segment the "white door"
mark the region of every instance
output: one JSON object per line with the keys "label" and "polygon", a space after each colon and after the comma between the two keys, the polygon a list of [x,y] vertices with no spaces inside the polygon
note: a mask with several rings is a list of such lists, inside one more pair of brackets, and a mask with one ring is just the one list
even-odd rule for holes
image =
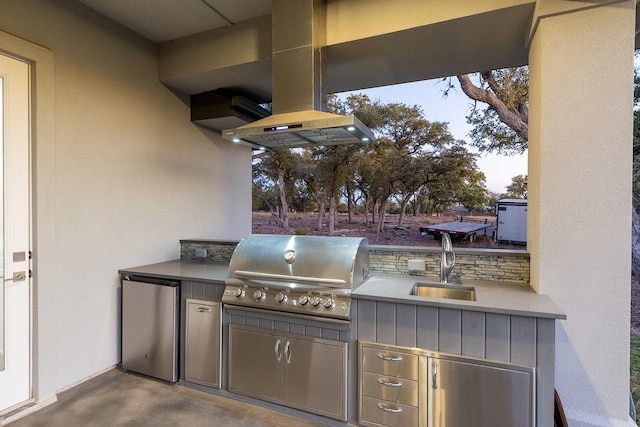
{"label": "white door", "polygon": [[0,209],[0,251],[3,261],[0,265],[0,271],[4,288],[0,294],[0,368],[0,411],[20,404],[30,398],[30,320],[31,316],[30,291],[30,198],[29,65],[24,62],[0,54],[0,142],[2,161],[0,165],[0,188],[2,209]]}

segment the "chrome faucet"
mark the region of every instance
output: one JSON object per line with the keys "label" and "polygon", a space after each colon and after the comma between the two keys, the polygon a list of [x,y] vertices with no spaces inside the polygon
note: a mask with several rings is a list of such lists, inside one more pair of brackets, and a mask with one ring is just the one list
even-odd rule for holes
{"label": "chrome faucet", "polygon": [[440,277],[441,283],[445,284],[448,283],[448,279],[451,272],[455,265],[455,255],[452,244],[451,239],[448,233],[442,233],[442,247],[441,268]]}

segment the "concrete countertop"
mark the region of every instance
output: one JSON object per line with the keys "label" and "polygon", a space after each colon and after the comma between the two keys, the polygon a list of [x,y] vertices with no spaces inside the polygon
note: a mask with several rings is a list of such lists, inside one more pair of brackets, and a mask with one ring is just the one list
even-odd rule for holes
{"label": "concrete countertop", "polygon": [[[465,310],[558,319],[566,319],[566,316],[548,296],[536,293],[530,286],[521,284],[503,284],[492,282],[465,280],[463,285],[475,287],[477,301],[469,301],[424,297],[410,295],[410,291],[416,282],[438,283],[432,279],[416,276],[375,273],[351,293],[353,298],[409,304],[422,305]],[[228,276],[228,263],[216,263],[181,260],[175,260],[128,268],[119,270],[120,274],[140,275],[150,277],[207,282],[223,284]]]}
{"label": "concrete countertop", "polygon": [[119,270],[120,274],[140,275],[149,277],[166,278],[181,280],[189,280],[224,284],[228,276],[229,263],[216,263],[181,260],[173,260],[159,263],[127,268]]}
{"label": "concrete countertop", "polygon": [[566,319],[566,316],[554,302],[546,295],[536,293],[530,286],[521,284],[501,284],[497,282],[466,280],[461,284],[467,286],[474,286],[476,295],[476,301],[469,301],[415,296],[410,294],[413,285],[418,282],[437,283],[439,281],[420,276],[381,274],[374,274],[350,294],[354,298],[408,304],[432,306],[464,310],[557,319]]}

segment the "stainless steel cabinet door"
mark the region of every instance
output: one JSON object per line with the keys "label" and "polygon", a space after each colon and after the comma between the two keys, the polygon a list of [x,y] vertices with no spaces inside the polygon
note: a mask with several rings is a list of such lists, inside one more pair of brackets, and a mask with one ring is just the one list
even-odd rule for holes
{"label": "stainless steel cabinet door", "polygon": [[283,352],[284,373],[283,390],[284,400],[296,407],[346,421],[346,380],[347,356],[346,343],[315,339],[301,339],[285,338]]}
{"label": "stainless steel cabinet door", "polygon": [[506,368],[430,357],[422,359],[428,362],[425,370],[428,374],[427,382],[428,406],[427,415],[429,427],[483,427],[492,426],[531,427],[533,423],[533,372],[520,371]]}
{"label": "stainless steel cabinet door", "polygon": [[282,362],[284,342],[282,338],[275,335],[242,329],[230,324],[229,343],[229,391],[278,402],[282,400]]}
{"label": "stainless steel cabinet door", "polygon": [[221,336],[220,332],[221,316],[220,303],[187,299],[186,304],[185,369],[185,380],[215,388],[220,388],[220,372]]}
{"label": "stainless steel cabinet door", "polygon": [[178,313],[177,300],[178,288],[174,286],[166,286],[158,284],[124,280],[122,284],[122,368],[173,382],[177,381],[177,325]]}

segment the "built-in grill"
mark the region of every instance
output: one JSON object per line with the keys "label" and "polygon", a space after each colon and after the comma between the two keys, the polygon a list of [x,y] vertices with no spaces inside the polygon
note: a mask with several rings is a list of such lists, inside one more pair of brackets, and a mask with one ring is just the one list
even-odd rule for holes
{"label": "built-in grill", "polygon": [[363,238],[311,236],[258,235],[250,235],[242,240],[237,246],[230,261],[229,274],[222,300],[225,304],[257,308],[302,315],[348,320],[350,316],[351,306],[350,292],[365,281],[370,275],[368,240]]}

